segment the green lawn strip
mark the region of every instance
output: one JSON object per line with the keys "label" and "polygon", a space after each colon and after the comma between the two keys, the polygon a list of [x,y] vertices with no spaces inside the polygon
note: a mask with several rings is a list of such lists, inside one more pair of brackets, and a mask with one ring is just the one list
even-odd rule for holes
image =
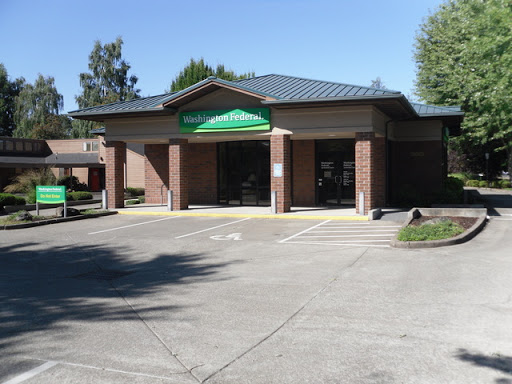
{"label": "green lawn strip", "polygon": [[[0,218],[0,226],[12,225],[29,223],[39,221],[49,220],[52,219],[59,218],[61,217],[56,215],[46,216],[40,216],[42,215],[36,216],[37,215],[32,216],[32,220],[15,220],[19,212],[17,212],[2,218]],[[108,212],[107,210],[88,209],[80,212],[81,215],[93,215]]]}
{"label": "green lawn strip", "polygon": [[400,241],[426,241],[446,239],[456,236],[464,232],[464,228],[448,219],[436,224],[425,224],[418,226],[408,226],[404,228],[399,232],[398,239]]}

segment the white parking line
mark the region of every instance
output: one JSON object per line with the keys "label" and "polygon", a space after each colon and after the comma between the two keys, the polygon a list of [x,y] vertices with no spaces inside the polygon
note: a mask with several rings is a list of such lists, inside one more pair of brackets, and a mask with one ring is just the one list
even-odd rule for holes
{"label": "white parking line", "polygon": [[349,242],[345,243],[335,242],[337,243],[321,242],[301,242],[289,241],[291,242],[287,242],[287,244],[296,244],[317,245],[326,245],[330,246],[334,245],[345,246],[356,246],[367,247],[384,247],[389,248],[389,245],[366,244],[356,243],[351,243]]}
{"label": "white parking line", "polygon": [[118,227],[99,231],[88,233],[88,235],[92,235],[96,234],[101,233],[123,229],[136,226],[148,224],[161,221],[179,218],[181,216],[174,216],[172,217],[168,217],[164,218],[135,224]]}
{"label": "white parking line", "polygon": [[17,384],[27,380],[49,369],[58,364],[57,362],[49,361],[33,369],[23,373],[5,382],[1,383],[2,384]]}
{"label": "white parking line", "polygon": [[318,227],[326,223],[330,222],[330,220],[326,220],[328,221],[325,221],[309,228],[294,235],[287,238],[283,240],[279,241],[279,243],[283,243],[296,237],[299,236],[304,233],[310,230]]}
{"label": "white parking line", "polygon": [[[352,231],[353,230],[339,231],[341,230],[335,231],[326,231],[320,230],[318,231],[312,231],[309,233],[359,233],[362,231],[356,231],[358,230]],[[372,229],[370,229],[365,232],[379,232],[392,233],[392,234],[396,233],[396,231],[388,230]]]}
{"label": "white parking line", "polygon": [[306,236],[302,236],[299,238],[330,238],[349,237],[351,238],[356,237],[386,237],[394,235],[394,233],[389,233],[385,234],[377,234],[373,235],[373,234],[353,235],[316,235],[310,236],[308,233]]}
{"label": "white parking line", "polygon": [[240,220],[239,220],[221,225],[209,228],[199,231],[175,237],[175,239],[178,239],[204,232],[212,230],[218,228],[233,224],[247,220],[251,219],[249,218],[245,218]]}

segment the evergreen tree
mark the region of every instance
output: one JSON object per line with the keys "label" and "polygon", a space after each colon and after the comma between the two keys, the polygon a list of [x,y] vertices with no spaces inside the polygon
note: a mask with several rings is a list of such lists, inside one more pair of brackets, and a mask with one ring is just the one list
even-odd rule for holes
{"label": "evergreen tree", "polygon": [[234,71],[225,69],[224,65],[219,64],[215,69],[209,65],[205,63],[203,58],[196,61],[191,57],[189,64],[183,68],[172,82],[168,92],[176,92],[185,89],[194,84],[206,79],[211,76],[214,76],[221,79],[230,81],[247,78],[254,77],[254,72],[250,72],[242,74],[236,74]]}
{"label": "evergreen tree", "polygon": [[14,81],[10,81],[7,71],[4,65],[0,62],[0,136],[11,136],[15,128],[14,116],[15,106],[15,99],[19,94],[24,81],[23,77]]}
{"label": "evergreen tree", "polygon": [[481,164],[485,164],[484,153],[489,151],[496,159],[503,154],[508,160],[508,172],[512,173],[512,3],[508,0],[448,0],[426,20],[416,38],[416,46],[415,57],[418,68],[416,84],[416,94],[425,101],[435,105],[460,105],[465,112],[465,117],[462,127],[462,135],[454,143],[458,150]]}
{"label": "evergreen tree", "polygon": [[55,86],[55,82],[53,77],[49,76],[45,78],[40,73],[34,84],[22,84],[22,88],[15,100],[15,107],[14,120],[16,127],[13,133],[13,137],[27,138],[31,138],[33,130],[36,124],[43,125],[48,124],[50,116],[59,114],[59,110],[63,108],[63,96],[59,94]]}
{"label": "evergreen tree", "polygon": [[[127,75],[131,67],[122,57],[122,49],[123,41],[120,36],[113,42],[102,45],[100,41],[96,41],[89,57],[89,63],[88,67],[90,72],[80,74],[80,84],[83,92],[75,97],[80,109],[85,108],[121,101],[125,101],[140,97],[140,90],[135,88],[138,78],[134,75]],[[99,123],[77,120],[72,121],[72,129],[71,133],[73,137],[91,137],[89,130],[99,127]]]}

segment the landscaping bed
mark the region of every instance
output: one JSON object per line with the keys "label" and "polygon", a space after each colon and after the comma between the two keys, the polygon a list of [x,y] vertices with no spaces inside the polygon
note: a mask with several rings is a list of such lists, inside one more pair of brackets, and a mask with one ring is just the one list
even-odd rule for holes
{"label": "landscaping bed", "polygon": [[487,216],[487,211],[483,208],[413,208],[408,214],[408,218],[398,233],[391,241],[391,246],[402,248],[427,248],[444,246],[462,243],[471,239],[484,227]]}

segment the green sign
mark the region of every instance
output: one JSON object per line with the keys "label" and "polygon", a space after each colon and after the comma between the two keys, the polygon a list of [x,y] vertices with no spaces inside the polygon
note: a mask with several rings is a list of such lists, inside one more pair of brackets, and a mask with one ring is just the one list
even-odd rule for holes
{"label": "green sign", "polygon": [[186,133],[223,132],[240,131],[270,130],[270,110],[267,108],[253,108],[251,109],[240,109],[226,110],[206,111],[184,112],[179,114],[180,133]]}
{"label": "green sign", "polygon": [[66,195],[65,186],[36,186],[36,201],[40,203],[48,204],[52,204],[63,203],[66,199]]}

